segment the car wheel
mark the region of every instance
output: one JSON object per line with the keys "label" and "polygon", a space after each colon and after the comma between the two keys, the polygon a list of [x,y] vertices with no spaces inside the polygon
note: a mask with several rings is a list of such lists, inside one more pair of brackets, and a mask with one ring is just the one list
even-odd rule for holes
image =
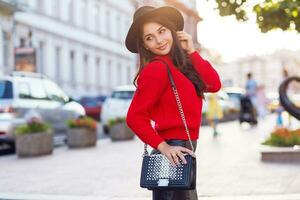
{"label": "car wheel", "polygon": [[15,143],[13,141],[11,142],[12,141],[6,142],[1,142],[0,140],[0,155],[14,154],[16,151],[15,147]]}
{"label": "car wheel", "polygon": [[109,129],[107,125],[103,125],[103,131],[105,134],[109,134]]}

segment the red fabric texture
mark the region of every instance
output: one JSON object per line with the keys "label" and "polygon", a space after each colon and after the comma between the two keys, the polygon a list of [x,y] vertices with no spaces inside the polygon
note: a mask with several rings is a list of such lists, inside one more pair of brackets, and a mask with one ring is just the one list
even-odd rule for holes
{"label": "red fabric texture", "polygon": [[[144,67],[139,76],[137,82],[137,88],[128,111],[126,119],[127,124],[141,140],[156,149],[159,144],[165,140],[174,139],[188,140],[180,114],[177,106],[175,97],[170,84],[166,66],[163,62],[155,60],[149,63]],[[192,82],[181,73],[172,62],[170,56],[166,55],[167,56],[156,56],[155,59],[161,59],[168,63],[174,80],[176,85],[192,140],[198,139],[199,135],[199,130],[201,122],[202,102],[202,98],[197,96],[197,94]],[[206,86],[206,92],[216,92],[221,88],[221,84],[219,76],[209,62],[205,60],[196,51],[189,55],[191,62]],[[155,121],[152,127],[151,121]]]}

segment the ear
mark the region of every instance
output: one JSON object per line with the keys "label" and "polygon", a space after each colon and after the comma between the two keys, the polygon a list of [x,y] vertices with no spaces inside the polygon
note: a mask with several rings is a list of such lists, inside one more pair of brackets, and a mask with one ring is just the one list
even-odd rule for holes
{"label": "ear", "polygon": [[150,50],[149,49],[143,42],[143,46],[146,50]]}

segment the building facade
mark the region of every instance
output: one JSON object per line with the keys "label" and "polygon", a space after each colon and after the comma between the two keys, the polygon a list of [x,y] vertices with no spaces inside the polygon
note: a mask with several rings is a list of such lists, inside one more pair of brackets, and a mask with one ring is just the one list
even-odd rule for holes
{"label": "building facade", "polygon": [[122,4],[117,0],[20,0],[17,2],[24,7],[23,11],[15,13],[16,39],[15,47],[19,47],[24,40],[26,46],[31,46],[37,49],[36,71],[45,74],[51,79],[58,83],[70,96],[77,97],[85,95],[97,95],[102,93],[107,94],[114,86],[131,83],[136,69],[136,56],[127,51],[124,44],[126,34],[131,22],[131,16],[135,8],[132,1],[122,1]]}
{"label": "building facade", "polygon": [[44,74],[57,83],[73,98],[77,98],[81,96],[90,96],[102,94],[109,94],[112,88],[118,85],[131,84],[137,70],[137,60],[138,56],[131,53],[125,48],[125,38],[128,30],[131,24],[134,11],[139,7],[145,5],[152,5],[159,6],[168,5],[176,7],[182,12],[185,20],[185,25],[184,30],[191,34],[193,37],[196,48],[200,47],[197,38],[197,24],[201,19],[196,11],[196,0],[185,1],[179,0],[122,0],[122,4],[119,0],[17,0],[5,0],[8,2],[17,4],[21,9],[16,12],[10,12],[9,17],[1,15],[1,24],[6,23],[6,26],[1,26],[0,71],[7,74],[16,69],[13,49],[20,47],[30,47],[36,49],[36,55],[35,66],[33,71]]}
{"label": "building facade", "polygon": [[0,1],[0,75],[3,74],[9,73],[9,67],[13,65],[13,43],[14,37],[13,33],[14,27],[13,16],[15,11],[16,13],[17,9],[15,1],[1,0]]}
{"label": "building facade", "polygon": [[265,85],[266,91],[271,92],[278,92],[278,88],[280,84],[284,78],[283,74],[283,70],[287,71],[289,75],[300,76],[300,66],[299,51],[281,50],[269,55],[255,56],[250,56],[236,60],[236,61],[220,65],[217,68],[220,73],[224,86],[235,86],[244,87],[246,82],[246,74],[250,72],[252,73],[259,84]]}

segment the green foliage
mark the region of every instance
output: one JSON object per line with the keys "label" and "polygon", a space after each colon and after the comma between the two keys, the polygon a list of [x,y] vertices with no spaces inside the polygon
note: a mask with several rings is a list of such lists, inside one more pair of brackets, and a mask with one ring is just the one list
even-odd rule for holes
{"label": "green foliage", "polygon": [[216,1],[218,5],[219,14],[222,16],[224,16],[235,15],[236,19],[240,21],[246,21],[248,18],[244,9],[243,8],[243,4],[247,1],[245,0],[236,0],[238,1],[232,0],[216,0]]}
{"label": "green foliage", "polygon": [[[299,34],[300,30],[300,0],[265,0],[261,2],[263,3],[258,4],[253,7],[253,10],[256,14],[256,21],[261,31],[261,32],[265,33],[271,30],[279,28],[284,31],[291,30],[296,30]],[[251,1],[243,0],[216,0],[218,5],[217,9],[218,9],[221,16],[227,16],[234,15],[238,21],[239,20],[244,21],[248,19],[245,9],[245,5]]]}
{"label": "green foliage", "polygon": [[66,122],[68,127],[71,128],[89,128],[95,130],[97,129],[97,121],[90,117],[84,116],[82,117],[81,117],[77,119],[71,119]]}
{"label": "green foliage", "polygon": [[262,143],[262,144],[266,145],[284,147],[290,147],[296,145],[300,145],[300,129],[294,131],[290,131],[284,130],[280,129],[282,130],[275,130],[266,141]]}
{"label": "green foliage", "polygon": [[114,119],[110,119],[108,122],[108,126],[110,127],[116,124],[125,122],[126,120],[126,118],[124,117],[118,117]]}
{"label": "green foliage", "polygon": [[30,122],[17,128],[16,129],[15,134],[20,135],[30,134],[43,133],[51,133],[51,126],[50,128],[49,124],[42,122]]}

